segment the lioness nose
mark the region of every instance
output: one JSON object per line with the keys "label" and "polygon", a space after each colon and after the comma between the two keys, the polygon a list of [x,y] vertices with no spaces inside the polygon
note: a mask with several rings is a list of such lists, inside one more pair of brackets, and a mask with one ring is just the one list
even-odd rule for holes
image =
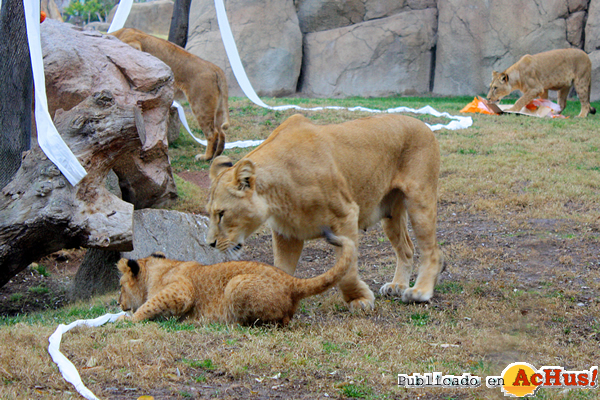
{"label": "lioness nose", "polygon": [[211,248],[212,247],[216,247],[217,241],[215,240],[214,242],[210,243]]}

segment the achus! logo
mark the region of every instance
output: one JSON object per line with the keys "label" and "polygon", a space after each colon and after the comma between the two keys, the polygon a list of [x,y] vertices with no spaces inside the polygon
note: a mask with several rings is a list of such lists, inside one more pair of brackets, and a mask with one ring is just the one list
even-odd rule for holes
{"label": "achus! logo", "polygon": [[503,371],[501,376],[490,376],[486,377],[486,386],[489,388],[496,388],[501,387],[505,396],[518,397],[525,397],[534,396],[539,387],[549,388],[593,389],[598,387],[597,375],[598,373],[598,366],[592,366],[589,370],[579,371],[565,371],[563,367],[555,366],[547,366],[537,369],[529,363],[520,362],[516,362],[508,365]]}

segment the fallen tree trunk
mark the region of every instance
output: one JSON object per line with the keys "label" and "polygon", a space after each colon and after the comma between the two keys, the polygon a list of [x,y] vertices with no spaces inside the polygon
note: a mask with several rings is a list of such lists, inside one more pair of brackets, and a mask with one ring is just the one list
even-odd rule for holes
{"label": "fallen tree trunk", "polygon": [[105,186],[106,175],[119,160],[137,154],[142,146],[138,132],[144,132],[142,116],[136,108],[127,108],[116,104],[110,91],[102,91],[94,94],[67,112],[56,111],[55,124],[62,137],[89,174],[76,187],[72,187],[52,162],[36,147],[24,153],[21,166],[13,178],[2,190],[0,201],[0,287],[33,261],[60,249],[83,246],[110,250],[127,251],[132,249],[133,205],[125,202],[109,192]]}

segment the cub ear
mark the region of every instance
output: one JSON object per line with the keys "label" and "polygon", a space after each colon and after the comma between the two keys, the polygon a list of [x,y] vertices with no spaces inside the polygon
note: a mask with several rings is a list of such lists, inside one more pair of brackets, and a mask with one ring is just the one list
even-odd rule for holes
{"label": "cub ear", "polygon": [[500,73],[500,82],[503,83],[508,83],[509,79],[509,77],[506,73],[502,73],[501,75]]}
{"label": "cub ear", "polygon": [[234,182],[237,182],[237,190],[244,191],[248,189],[254,190],[255,181],[255,164],[251,160],[247,159],[242,159],[235,165],[234,174]]}
{"label": "cub ear", "polygon": [[140,270],[140,266],[136,260],[130,260],[125,258],[121,258],[117,264],[119,271],[123,274],[131,273],[133,277],[137,276]]}
{"label": "cub ear", "polygon": [[233,162],[229,157],[225,156],[217,156],[212,162],[210,168],[209,174],[211,182],[215,180],[218,175],[225,169],[229,168],[233,166]]}
{"label": "cub ear", "polygon": [[130,269],[133,276],[133,277],[137,277],[138,274],[140,270],[140,267],[137,261],[138,260],[129,260],[128,259],[127,264]]}
{"label": "cub ear", "polygon": [[497,71],[492,71],[492,79],[496,79],[499,74],[499,72]]}

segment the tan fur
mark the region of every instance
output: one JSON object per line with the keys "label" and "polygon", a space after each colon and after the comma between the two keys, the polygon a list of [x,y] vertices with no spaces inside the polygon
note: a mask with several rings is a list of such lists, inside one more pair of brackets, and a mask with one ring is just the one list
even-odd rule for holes
{"label": "tan fur", "polygon": [[228,87],[224,73],[221,68],[190,53],[170,42],[131,28],[124,28],[110,34],[140,51],[146,52],[158,58],[170,67],[173,72],[176,87],[184,93],[188,100],[199,125],[207,140],[208,144],[204,155],[199,155],[195,158],[202,160],[209,160],[219,155],[223,152],[225,144],[225,132],[229,126],[228,95]]}
{"label": "tan fur", "polygon": [[196,262],[185,262],[165,259],[162,254],[154,254],[150,257],[136,260],[121,259],[117,264],[121,274],[121,292],[119,303],[124,311],[134,311],[131,319],[135,322],[160,316],[168,317],[173,316],[195,319],[203,318],[208,321],[245,324],[268,323],[286,325],[293,316],[301,299],[321,293],[333,286],[345,275],[355,256],[355,245],[350,239],[329,234],[327,238],[330,243],[341,247],[342,256],[333,268],[321,275],[308,279],[299,279],[267,264],[244,261],[236,261],[210,265],[202,265]]}
{"label": "tan fur", "polygon": [[[207,242],[223,251],[237,250],[253,232],[266,222],[272,229],[275,266],[293,275],[305,241],[318,237],[320,225],[331,226],[333,233],[349,237],[357,244],[359,229],[365,229],[383,219],[383,227],[397,255],[396,273],[391,283],[386,283],[380,290],[381,294],[401,295],[405,302],[429,301],[442,267],[442,256],[436,240],[437,189],[440,161],[439,145],[432,131],[423,123],[415,118],[389,114],[355,120],[337,125],[315,125],[301,115],[293,115],[274,131],[265,142],[233,166],[228,158],[221,156],[213,161],[210,172],[211,186],[207,210],[211,216]],[[358,276],[357,262],[354,258],[350,271],[338,285],[351,309],[374,307],[374,296],[370,289]],[[407,223],[409,216],[422,254],[422,263],[415,286],[409,289],[414,247],[408,233]]]}
{"label": "tan fur", "polygon": [[537,97],[548,98],[548,90],[558,91],[558,105],[564,110],[570,89],[574,85],[581,104],[581,110],[578,117],[585,117],[590,113],[595,114],[596,110],[590,106],[591,70],[591,62],[588,55],[584,51],[577,49],[559,49],[532,55],[526,55],[502,73],[493,70],[492,81],[487,97],[490,102],[496,102],[517,89],[524,94],[508,111],[519,111]]}

